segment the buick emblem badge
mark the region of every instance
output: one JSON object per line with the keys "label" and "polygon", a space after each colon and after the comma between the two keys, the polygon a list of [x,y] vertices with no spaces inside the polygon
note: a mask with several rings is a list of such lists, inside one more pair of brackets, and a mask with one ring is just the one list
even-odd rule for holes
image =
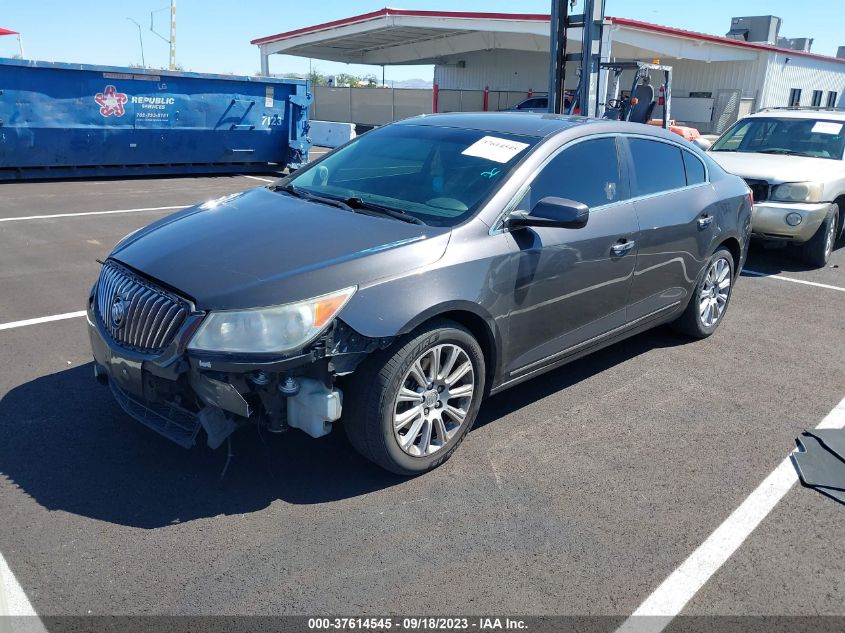
{"label": "buick emblem badge", "polygon": [[119,329],[122,325],[125,317],[126,309],[124,300],[122,296],[119,295],[114,298],[110,311],[110,315],[112,326]]}

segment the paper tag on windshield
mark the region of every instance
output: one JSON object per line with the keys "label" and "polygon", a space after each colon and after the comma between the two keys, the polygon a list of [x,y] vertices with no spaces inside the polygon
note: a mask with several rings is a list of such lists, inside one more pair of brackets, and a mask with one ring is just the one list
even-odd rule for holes
{"label": "paper tag on windshield", "polygon": [[470,146],[461,153],[464,155],[473,156],[501,163],[507,163],[515,156],[529,146],[529,144],[491,136],[485,136]]}
{"label": "paper tag on windshield", "polygon": [[816,122],[811,131],[813,133],[837,135],[841,132],[843,125],[842,123],[829,122],[823,121]]}

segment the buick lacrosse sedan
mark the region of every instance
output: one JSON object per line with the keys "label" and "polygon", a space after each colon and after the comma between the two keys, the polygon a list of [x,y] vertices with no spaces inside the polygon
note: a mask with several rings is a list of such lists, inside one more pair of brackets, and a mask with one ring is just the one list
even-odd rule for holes
{"label": "buick lacrosse sedan", "polygon": [[749,240],[751,203],[748,186],[677,135],[652,127],[628,123],[528,113],[426,115],[376,129],[270,186],[222,198],[176,213],[122,239],[105,263],[88,301],[88,319],[96,373],[129,415],[187,448],[202,434],[209,445],[217,448],[237,429],[257,423],[276,433],[294,428],[318,438],[340,423],[356,451],[388,470],[408,476],[436,468],[453,453],[472,426],[484,398],[653,326],[671,322],[695,339],[710,336],[724,318]]}

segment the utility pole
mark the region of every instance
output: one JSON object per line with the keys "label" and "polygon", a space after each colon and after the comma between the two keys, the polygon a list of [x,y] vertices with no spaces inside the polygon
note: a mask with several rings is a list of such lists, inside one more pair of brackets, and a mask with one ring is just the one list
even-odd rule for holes
{"label": "utility pole", "polygon": [[171,15],[170,38],[170,70],[176,70],[176,0],[171,0]]}
{"label": "utility pole", "polygon": [[136,25],[138,29],[139,33],[139,39],[140,49],[142,61],[142,67],[146,68],[143,43],[142,32],[142,28],[140,24],[132,18],[128,17],[126,19]]}
{"label": "utility pole", "polygon": [[169,70],[176,70],[176,0],[171,0],[171,4],[169,9],[170,13],[170,33],[169,38],[155,31],[154,24],[154,14],[163,11],[168,11],[167,7],[151,12],[150,31],[169,44],[170,48],[170,55]]}

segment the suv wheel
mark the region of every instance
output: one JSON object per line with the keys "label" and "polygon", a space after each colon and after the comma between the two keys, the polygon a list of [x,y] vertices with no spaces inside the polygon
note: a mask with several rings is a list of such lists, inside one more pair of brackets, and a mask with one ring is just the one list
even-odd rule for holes
{"label": "suv wheel", "polygon": [[714,333],[727,310],[731,295],[734,278],[734,261],[731,253],[726,247],[720,247],[711,257],[701,279],[698,283],[687,307],[683,313],[673,324],[677,330],[694,338],[703,339]]}
{"label": "suv wheel", "polygon": [[837,236],[838,230],[838,221],[839,211],[836,211],[825,219],[814,236],[801,247],[802,258],[809,264],[818,267],[822,267],[826,266],[832,253]]}
{"label": "suv wheel", "polygon": [[351,444],[359,453],[387,470],[402,475],[416,475],[435,468],[450,457],[474,423],[484,391],[485,363],[482,350],[470,332],[452,321],[440,320],[423,326],[395,343],[391,348],[373,355],[354,373],[347,387],[343,426]]}

